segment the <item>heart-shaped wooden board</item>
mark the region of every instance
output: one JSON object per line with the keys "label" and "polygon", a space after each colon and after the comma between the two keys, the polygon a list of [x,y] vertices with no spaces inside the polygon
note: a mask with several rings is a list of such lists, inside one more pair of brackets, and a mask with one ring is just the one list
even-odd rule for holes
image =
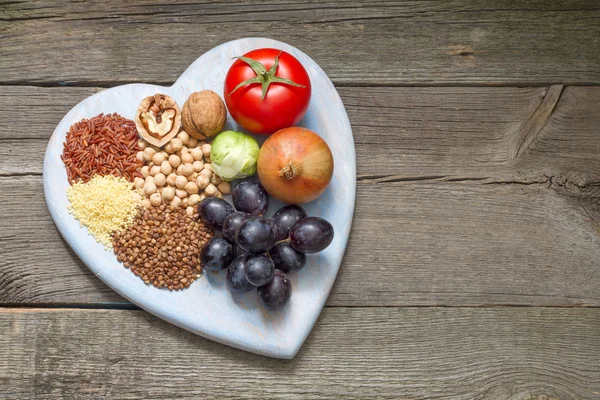
{"label": "heart-shaped wooden board", "polygon": [[[146,84],[130,84],[104,90],[86,99],[73,108],[61,121],[53,133],[46,151],[43,172],[44,189],[48,208],[62,236],[93,273],[118,293],[143,309],[175,325],[218,342],[271,357],[293,358],[305,340],[323,308],[340,266],[350,232],[355,200],[356,178],[355,150],[350,123],[338,93],[324,71],[308,56],[294,47],[274,40],[262,38],[247,38],[226,43],[215,48],[198,58],[170,88]],[[68,186],[66,171],[60,157],[69,127],[83,118],[89,118],[99,114],[116,112],[132,120],[142,98],[160,92],[172,96],[181,107],[192,92],[210,89],[222,95],[224,79],[234,56],[242,55],[251,50],[265,47],[272,47],[284,50],[294,55],[306,68],[312,82],[312,96],[308,112],[300,124],[316,132],[324,138],[332,150],[335,165],[333,178],[326,192],[315,201],[304,206],[309,215],[325,218],[334,225],[335,236],[330,246],[322,252],[308,257],[307,265],[297,274],[290,275],[293,291],[290,303],[280,312],[270,312],[263,309],[258,302],[255,291],[242,295],[232,295],[225,284],[224,271],[218,274],[207,273],[185,290],[173,292],[148,286],[117,261],[113,253],[105,250],[67,211],[68,201],[66,194]],[[268,217],[283,205],[270,198]],[[226,129],[242,130],[229,115]],[[261,142],[265,137],[257,137]]]}

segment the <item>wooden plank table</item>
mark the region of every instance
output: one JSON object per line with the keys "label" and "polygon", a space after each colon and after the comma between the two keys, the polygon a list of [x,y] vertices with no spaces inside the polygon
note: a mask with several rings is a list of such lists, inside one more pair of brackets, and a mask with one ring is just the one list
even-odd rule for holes
{"label": "wooden plank table", "polygon": [[[0,1],[0,183],[0,369],[0,398],[236,398],[539,399],[600,399],[600,4],[596,1],[533,2],[486,1],[410,2],[376,1],[161,2],[145,1],[16,1]],[[274,360],[232,349],[187,333],[140,310],[110,290],[88,270],[61,239],[45,206],[41,182],[42,161],[47,141],[62,116],[79,101],[104,88],[131,82],[171,84],[196,57],[222,42],[246,36],[266,36],[292,44],[312,56],[332,78],[347,109],[355,136],[358,177],[355,220],[345,259],[324,312],[295,360]]]}

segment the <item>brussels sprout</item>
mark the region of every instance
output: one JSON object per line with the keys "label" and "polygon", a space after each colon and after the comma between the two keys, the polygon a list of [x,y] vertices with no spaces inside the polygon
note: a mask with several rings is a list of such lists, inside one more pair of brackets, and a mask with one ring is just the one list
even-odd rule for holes
{"label": "brussels sprout", "polygon": [[255,174],[257,168],[256,164],[259,151],[259,146],[257,141],[251,136],[240,132],[230,131],[224,131],[216,136],[212,144],[210,155],[212,167],[212,170],[224,180],[229,181],[236,179],[246,178]]}

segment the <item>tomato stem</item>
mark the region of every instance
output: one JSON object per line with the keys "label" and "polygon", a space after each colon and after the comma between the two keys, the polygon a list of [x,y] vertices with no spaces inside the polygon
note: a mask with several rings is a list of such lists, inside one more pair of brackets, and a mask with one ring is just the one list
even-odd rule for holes
{"label": "tomato stem", "polygon": [[279,61],[279,57],[283,51],[281,51],[275,58],[273,66],[268,71],[263,64],[253,59],[242,56],[233,58],[238,59],[249,65],[257,75],[254,77],[240,83],[228,94],[231,95],[239,89],[244,86],[255,83],[260,83],[262,86],[262,93],[261,100],[264,100],[271,83],[280,83],[298,87],[305,88],[306,86],[299,84],[287,79],[276,76],[277,69]]}

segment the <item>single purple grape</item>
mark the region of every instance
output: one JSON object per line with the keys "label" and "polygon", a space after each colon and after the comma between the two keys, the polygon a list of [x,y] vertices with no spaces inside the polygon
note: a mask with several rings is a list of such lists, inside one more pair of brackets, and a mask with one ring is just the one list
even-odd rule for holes
{"label": "single purple grape", "polygon": [[290,243],[295,249],[303,253],[316,253],[326,249],[333,239],[334,235],[333,226],[327,221],[318,217],[307,217],[295,224],[290,231]]}
{"label": "single purple grape", "polygon": [[202,248],[200,254],[201,266],[207,270],[218,271],[228,267],[233,260],[233,247],[224,237],[214,237],[207,242]]}
{"label": "single purple grape", "polygon": [[246,279],[245,274],[245,265],[250,256],[248,255],[243,255],[236,258],[232,261],[227,270],[226,279],[228,286],[232,292],[239,293],[246,293],[254,289],[254,286]]}
{"label": "single purple grape", "polygon": [[198,211],[201,218],[205,225],[212,229],[221,230],[225,219],[227,216],[235,211],[231,205],[225,200],[214,197],[206,197],[198,206]]}
{"label": "single purple grape", "polygon": [[239,228],[236,233],[236,244],[244,250],[253,254],[259,254],[267,252],[272,248],[276,241],[276,229],[272,222],[263,217],[251,217],[244,222]]}
{"label": "single purple grape", "polygon": [[289,242],[278,242],[269,252],[270,256],[274,263],[275,268],[287,274],[296,272],[302,269],[306,262],[306,255],[293,248]]}
{"label": "single purple grape", "polygon": [[268,195],[263,186],[259,183],[254,181],[247,180],[239,183],[232,189],[232,198],[235,208],[239,211],[245,212],[254,216],[258,216],[262,215],[267,211],[268,205]]}
{"label": "single purple grape", "polygon": [[244,270],[246,279],[254,286],[262,286],[268,283],[272,280],[275,269],[274,264],[270,257],[266,254],[250,256],[246,262]]}
{"label": "single purple grape", "polygon": [[267,284],[258,288],[257,292],[259,300],[266,309],[272,311],[277,311],[283,308],[290,300],[292,293],[292,289],[291,282],[283,272],[275,269],[273,279]]}

